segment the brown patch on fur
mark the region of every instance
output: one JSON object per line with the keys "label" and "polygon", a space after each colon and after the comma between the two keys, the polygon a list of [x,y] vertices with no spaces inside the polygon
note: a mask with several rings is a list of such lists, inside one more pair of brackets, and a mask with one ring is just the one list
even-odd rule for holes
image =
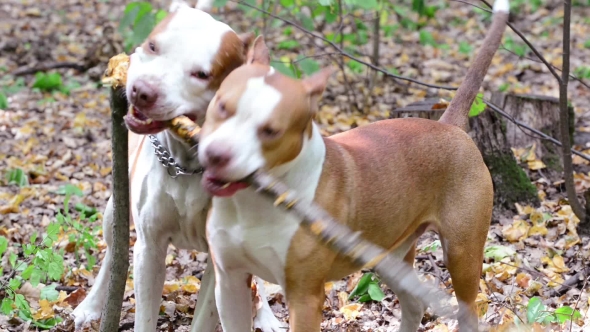
{"label": "brown patch on fur", "polygon": [[225,78],[235,69],[245,63],[246,59],[246,54],[248,49],[247,44],[251,41],[247,40],[242,40],[234,31],[228,31],[223,35],[220,48],[215,57],[212,64],[212,68],[210,73],[211,79],[207,87],[212,90],[217,90]]}
{"label": "brown patch on fur", "polygon": [[[141,46],[147,54],[151,54],[155,53],[151,51],[149,47],[149,43],[151,42],[155,42],[155,36],[156,36],[162,32],[165,31],[168,25],[176,14],[175,12],[174,12],[167,15],[152,31],[148,37]],[[156,43],[156,54],[158,51],[158,46]]]}

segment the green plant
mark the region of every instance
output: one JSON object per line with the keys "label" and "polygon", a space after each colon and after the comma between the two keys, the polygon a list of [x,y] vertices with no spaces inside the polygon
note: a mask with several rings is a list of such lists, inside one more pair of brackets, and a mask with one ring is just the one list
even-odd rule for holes
{"label": "green plant", "polygon": [[517,42],[513,40],[510,36],[509,36],[505,38],[504,47],[507,50],[512,52],[520,57],[524,57],[528,51],[528,46],[522,43]]}
{"label": "green plant", "polygon": [[469,116],[469,117],[473,117],[477,116],[482,113],[485,109],[486,107],[485,103],[483,101],[483,95],[482,93],[478,93],[470,109]]}
{"label": "green plant", "polygon": [[498,262],[507,257],[511,257],[515,255],[517,253],[512,248],[504,246],[498,245],[491,245],[493,246],[489,246],[484,249],[484,257],[487,259],[493,259]]}
{"label": "green plant", "polygon": [[20,187],[28,186],[29,184],[28,180],[28,176],[22,169],[18,168],[14,169],[12,169],[6,174],[6,178],[9,185],[11,184],[15,184],[19,186]]}
{"label": "green plant", "polygon": [[472,53],[473,47],[472,45],[464,41],[461,41],[459,44],[459,51],[460,53],[468,55]]}
{"label": "green plant", "polygon": [[163,10],[155,10],[150,2],[131,2],[126,7],[122,18],[119,23],[119,32],[121,32],[124,38],[124,46],[126,51],[129,52],[133,47],[138,45],[144,41],[155,26],[158,23],[167,16],[167,12]]}
{"label": "green plant", "polygon": [[52,282],[59,282],[65,273],[64,258],[64,249],[58,249],[59,233],[67,233],[69,243],[74,243],[76,256],[79,260],[78,248],[84,248],[89,269],[95,264],[95,257],[88,252],[92,248],[96,248],[97,236],[97,231],[84,224],[95,221],[98,216],[95,209],[86,206],[82,204],[76,204],[76,209],[81,211],[78,218],[74,218],[69,212],[69,203],[72,195],[82,196],[82,191],[74,185],[67,185],[58,189],[57,193],[65,195],[63,211],[58,212],[54,221],[49,224],[40,240],[37,232],[33,233],[25,244],[13,243],[14,250],[8,250],[9,240],[5,237],[0,235],[0,257],[7,257],[9,273],[0,268],[0,276],[7,281],[0,286],[5,295],[0,304],[0,311],[3,315],[10,316],[15,315],[41,329],[49,329],[62,321],[62,317],[40,318],[31,310],[28,298],[16,291],[27,281],[35,288],[41,283],[46,284],[41,290],[41,300],[56,301],[59,295],[55,288],[57,284],[48,284]]}
{"label": "green plant", "polygon": [[37,72],[35,76],[35,81],[33,87],[45,92],[51,92],[60,90],[63,86],[62,78],[60,74],[56,72],[51,73]]}
{"label": "green plant", "polygon": [[3,110],[8,108],[8,101],[7,97],[4,92],[0,91],[0,109],[2,109]]}
{"label": "green plant", "polygon": [[585,79],[590,79],[590,67],[588,66],[579,66],[581,67],[577,67],[574,71],[574,73],[578,78]]}
{"label": "green plant", "polygon": [[376,276],[372,273],[365,273],[361,278],[356,286],[350,294],[348,298],[349,300],[358,297],[358,301],[361,302],[378,301],[378,302],[383,300],[385,296],[379,285],[379,281]]}
{"label": "green plant", "polygon": [[541,299],[537,297],[532,297],[527,304],[527,320],[529,324],[538,323],[545,325],[552,323],[564,324],[567,321],[580,319],[582,316],[580,312],[569,306],[563,306],[552,311],[551,311],[542,303]]}
{"label": "green plant", "polygon": [[440,240],[434,240],[434,241],[427,245],[422,248],[421,251],[426,252],[432,252],[436,251],[442,247],[441,244]]}

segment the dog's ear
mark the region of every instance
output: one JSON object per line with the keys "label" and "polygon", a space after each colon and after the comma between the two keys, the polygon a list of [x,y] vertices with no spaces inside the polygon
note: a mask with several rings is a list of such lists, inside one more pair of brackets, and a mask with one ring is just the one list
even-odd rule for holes
{"label": "dog's ear", "polygon": [[170,14],[175,12],[182,7],[189,7],[189,5],[183,0],[172,0],[168,10]]}
{"label": "dog's ear", "polygon": [[302,80],[302,84],[310,99],[310,105],[312,112],[316,112],[318,102],[322,95],[326,87],[329,77],[334,73],[334,69],[330,67],[327,67],[318,72],[311,76]]}
{"label": "dog's ear", "polygon": [[207,13],[210,13],[212,8],[212,0],[197,0],[197,2],[195,6],[195,8],[203,11]]}
{"label": "dog's ear", "polygon": [[248,51],[247,59],[246,64],[253,64],[255,63],[267,66],[270,66],[270,56],[269,51],[265,43],[263,35],[259,35],[254,41],[252,47]]}
{"label": "dog's ear", "polygon": [[242,41],[244,48],[243,47],[244,52],[243,54],[247,59],[249,50],[253,47],[253,42],[255,37],[255,33],[251,32],[246,33],[238,34],[238,38]]}

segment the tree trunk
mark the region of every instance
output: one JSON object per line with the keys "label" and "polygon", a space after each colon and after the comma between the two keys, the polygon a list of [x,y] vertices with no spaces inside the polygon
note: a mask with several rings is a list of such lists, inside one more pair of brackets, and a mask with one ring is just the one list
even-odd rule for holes
{"label": "tree trunk", "polygon": [[[535,95],[506,95],[502,93],[492,93],[492,102],[502,109],[516,120],[520,121],[552,137],[559,138],[559,125],[560,121],[559,114],[559,99],[551,97]],[[547,167],[550,176],[560,178],[563,170],[563,162],[561,152],[559,147],[548,141],[539,138],[535,135],[522,130],[514,123],[506,121],[506,136],[509,146],[523,148],[535,145],[535,154]],[[574,127],[574,116],[573,107],[569,106],[569,131],[570,137],[573,137]]]}

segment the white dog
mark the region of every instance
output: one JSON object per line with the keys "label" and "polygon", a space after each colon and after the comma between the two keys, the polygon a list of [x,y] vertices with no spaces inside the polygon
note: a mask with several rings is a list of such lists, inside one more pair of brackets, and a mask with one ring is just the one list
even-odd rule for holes
{"label": "white dog", "polygon": [[[165,121],[184,114],[201,124],[204,120],[205,111],[221,82],[231,71],[244,63],[249,46],[253,38],[252,34],[239,36],[227,25],[212,18],[209,14],[181,3],[176,3],[171,6],[174,11],[155,28],[145,42],[131,55],[126,90],[127,96],[132,107],[125,120],[129,130],[141,135],[130,134],[131,214],[136,227],[137,239],[134,249],[133,273],[136,299],[135,330],[143,332],[155,331],[166,270],[165,259],[168,245],[172,243],[178,248],[209,252],[204,229],[211,199],[201,186],[200,166],[192,150],[165,130]],[[73,312],[77,327],[99,318],[106,299],[106,291],[110,275],[113,211],[113,201],[111,196],[105,209],[103,225],[107,248],[103,265],[88,296]],[[202,279],[191,331],[213,332],[219,320],[214,297],[215,282],[212,264],[208,264]],[[266,332],[280,331],[281,325],[274,316],[264,296],[263,284],[258,281],[258,292],[262,298],[262,305],[256,314],[254,325]],[[148,143],[145,135],[150,135]]]}

